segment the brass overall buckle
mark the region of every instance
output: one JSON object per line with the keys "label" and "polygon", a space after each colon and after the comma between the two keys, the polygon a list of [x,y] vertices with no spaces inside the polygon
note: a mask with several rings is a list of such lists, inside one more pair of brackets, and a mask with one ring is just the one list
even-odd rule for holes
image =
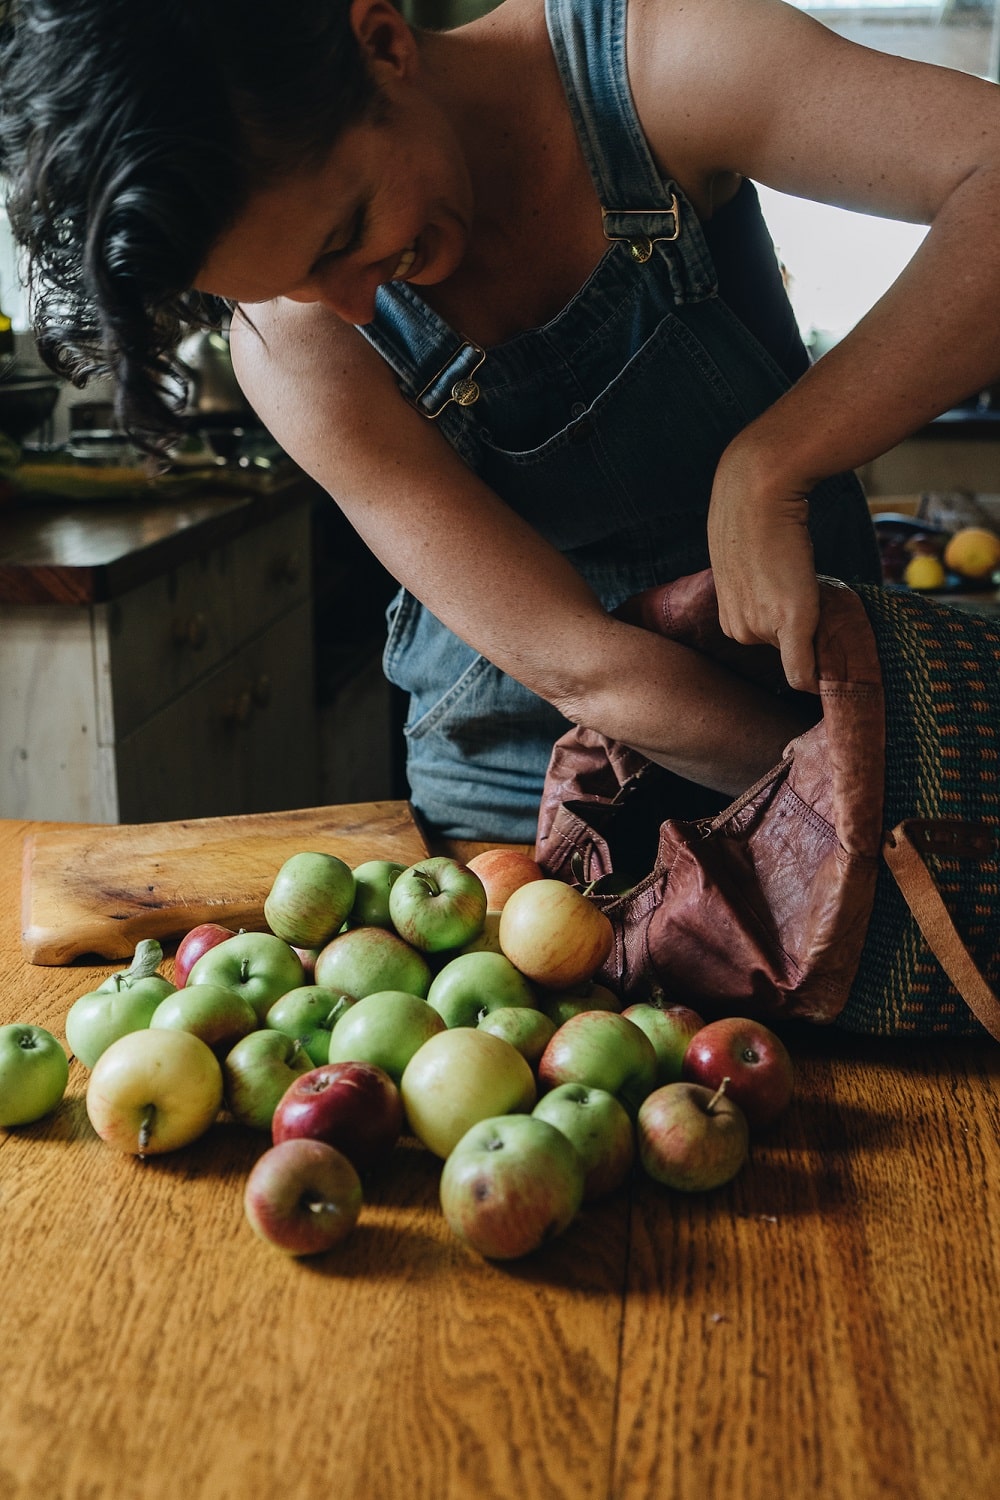
{"label": "brass overall buckle", "polygon": [[[640,264],[646,263],[651,257],[655,243],[676,241],[680,234],[680,207],[677,195],[672,192],[669,209],[655,208],[642,210],[636,209],[602,209],[602,226],[605,237],[608,241],[626,243],[633,259]],[[642,231],[650,218],[667,221],[663,233],[651,235]]]}

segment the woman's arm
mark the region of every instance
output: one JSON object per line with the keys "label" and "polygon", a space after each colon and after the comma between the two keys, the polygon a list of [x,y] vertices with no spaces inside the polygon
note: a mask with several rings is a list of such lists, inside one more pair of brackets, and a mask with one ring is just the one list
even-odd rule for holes
{"label": "woman's arm", "polygon": [[778,643],[789,680],[802,688],[814,685],[812,642],[818,606],[803,498],[819,479],[869,461],[1000,373],[1000,88],[966,75],[881,54],[848,42],[779,0],[630,0],[630,68],[639,113],[662,164],[701,204],[711,199],[712,184],[735,172],[789,193],[932,226],[921,247],[899,279],[863,320],[788,393],[734,441],[719,466],[708,523],[723,628],[739,640]]}
{"label": "woman's arm", "polygon": [[434,426],[404,402],[389,368],[357,332],[317,305],[276,302],[251,308],[255,332],[238,314],[233,323],[233,361],[246,394],[280,444],[330,494],[386,569],[471,647],[558,708],[570,719],[633,745],[681,774],[735,796],[777,761],[786,742],[804,727],[789,705],[766,696],[686,648],[608,616],[599,601],[571,565],[468,470]]}

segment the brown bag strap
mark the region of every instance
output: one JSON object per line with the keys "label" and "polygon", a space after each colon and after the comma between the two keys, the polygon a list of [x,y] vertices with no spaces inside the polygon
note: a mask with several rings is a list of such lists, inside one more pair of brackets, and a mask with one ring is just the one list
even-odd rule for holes
{"label": "brown bag strap", "polygon": [[982,825],[945,820],[905,820],[884,837],[883,855],[926,941],[949,978],[976,1017],[992,1036],[1000,1041],[1000,1003],[957,932],[921,850],[947,857],[986,857],[995,853],[995,835]]}

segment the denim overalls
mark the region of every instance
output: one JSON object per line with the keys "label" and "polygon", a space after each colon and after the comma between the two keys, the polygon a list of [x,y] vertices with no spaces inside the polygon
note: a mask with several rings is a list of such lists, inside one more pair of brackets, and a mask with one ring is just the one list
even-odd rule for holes
{"label": "denim overalls", "polygon": [[[450,328],[403,282],[379,289],[374,322],[361,330],[397,373],[403,394],[437,425],[472,470],[572,561],[610,611],[634,592],[708,566],[706,515],[717,461],[732,437],[788,387],[789,377],[718,293],[716,267],[695,214],[674,185],[660,179],[634,112],[625,67],[626,0],[546,0],[550,37],[578,134],[603,208],[609,250],[581,290],[551,322],[483,351]],[[413,802],[428,822],[453,837],[533,841],[542,782],[553,742],[568,726],[565,717],[465,645],[404,590],[390,604],[384,672],[409,695],[407,768]],[[810,497],[810,527],[819,571],[844,578],[879,578],[878,558],[866,502],[853,474],[826,480]],[[746,247],[773,280],[786,312],[778,268],[750,183],[738,197],[744,236],[748,211],[757,243]]]}

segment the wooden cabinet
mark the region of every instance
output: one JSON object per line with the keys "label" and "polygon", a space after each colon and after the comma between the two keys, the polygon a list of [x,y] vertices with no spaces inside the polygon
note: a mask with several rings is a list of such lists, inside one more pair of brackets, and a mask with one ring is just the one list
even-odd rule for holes
{"label": "wooden cabinet", "polygon": [[[315,805],[319,787],[313,651],[310,508],[304,485],[262,507],[247,496],[241,504],[231,498],[178,512],[175,529],[161,506],[145,535],[138,511],[134,549],[117,539],[102,563],[80,555],[78,563],[39,561],[18,581],[9,528],[7,555],[0,558],[0,644],[0,817],[134,823]],[[103,518],[85,511],[74,519],[92,550]],[[60,602],[19,602],[49,592]],[[62,544],[71,549],[68,517],[63,517]],[[34,540],[39,560],[47,549]]]}

